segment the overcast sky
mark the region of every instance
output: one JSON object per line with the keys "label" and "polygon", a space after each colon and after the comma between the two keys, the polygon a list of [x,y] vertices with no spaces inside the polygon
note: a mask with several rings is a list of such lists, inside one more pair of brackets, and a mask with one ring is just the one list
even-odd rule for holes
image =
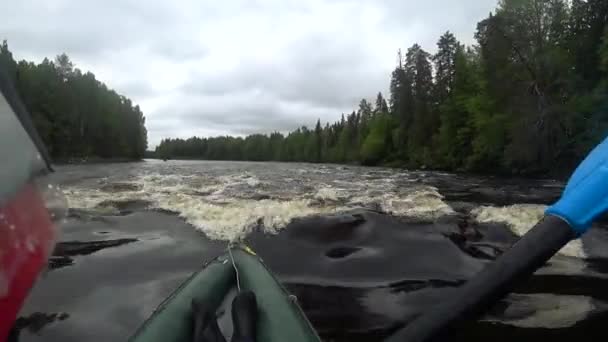
{"label": "overcast sky", "polygon": [[78,68],[94,72],[99,79],[140,105],[146,117],[151,149],[164,137],[235,135],[290,130],[302,125],[313,125],[316,120],[333,121],[354,109],[362,97],[373,99],[378,91],[387,91],[398,48],[405,49],[417,42],[430,52],[434,51],[438,37],[449,29],[463,42],[471,44],[477,22],[495,8],[496,0],[274,0],[263,1],[243,0],[189,0],[185,1],[131,0],[86,1],[82,0],[0,0],[0,39],[7,39],[16,59],[39,61],[66,51]]}

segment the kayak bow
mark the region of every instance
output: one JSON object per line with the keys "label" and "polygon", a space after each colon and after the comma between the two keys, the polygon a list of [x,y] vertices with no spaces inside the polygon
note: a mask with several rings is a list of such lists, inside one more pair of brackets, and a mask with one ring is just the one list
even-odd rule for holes
{"label": "kayak bow", "polygon": [[[245,245],[238,248],[229,247],[228,253],[222,255],[207,264],[179,287],[152,315],[128,341],[135,342],[186,342],[193,341],[195,328],[192,301],[204,306],[211,311],[213,321],[218,312],[219,320],[226,321],[222,317],[230,316],[230,305],[225,305],[237,292],[252,291],[257,299],[257,315],[256,340],[262,342],[284,341],[305,342],[318,342],[320,339],[293,297],[289,295],[255,253]],[[228,327],[228,331],[222,331],[227,335],[233,334],[232,327]],[[228,341],[230,336],[226,336]]]}

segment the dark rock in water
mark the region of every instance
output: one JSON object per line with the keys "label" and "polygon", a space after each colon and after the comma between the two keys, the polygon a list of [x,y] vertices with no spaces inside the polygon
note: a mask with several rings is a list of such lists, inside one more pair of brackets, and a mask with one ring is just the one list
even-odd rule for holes
{"label": "dark rock in water", "polygon": [[111,184],[107,184],[100,187],[100,190],[106,192],[119,192],[134,191],[138,191],[142,189],[142,185],[138,184],[126,183],[109,183]]}
{"label": "dark rock in water", "polygon": [[479,223],[470,224],[465,221],[459,223],[460,232],[443,233],[449,239],[465,253],[473,257],[481,259],[494,260],[519,239],[505,224],[490,223],[478,224]]}
{"label": "dark rock in water", "polygon": [[20,330],[26,329],[34,333],[39,333],[44,327],[57,321],[62,321],[67,319],[71,316],[69,314],[64,312],[60,313],[51,313],[37,312],[27,316],[23,317],[19,317],[15,322],[13,329],[13,334],[18,335]]}
{"label": "dark rock in water", "polygon": [[155,212],[160,214],[164,214],[174,216],[176,216],[180,214],[179,212],[166,209],[158,208],[154,208],[150,209],[151,212]]}
{"label": "dark rock in water", "polygon": [[200,196],[202,197],[210,195],[214,192],[214,190],[202,191],[195,190],[191,190],[190,193],[191,194],[196,196]]}
{"label": "dark rock in water", "polygon": [[267,200],[273,198],[268,194],[260,193],[256,193],[249,197],[248,198],[248,199],[257,200]]}
{"label": "dark rock in water", "polygon": [[67,256],[51,256],[48,261],[48,266],[50,270],[58,269],[59,268],[73,265],[74,263],[74,259]]}
{"label": "dark rock in water", "polygon": [[509,247],[519,239],[519,236],[515,234],[512,230],[508,228],[506,224],[498,223],[485,223],[481,224],[477,223],[473,226],[483,239],[485,241],[490,241],[494,244],[502,245],[505,249]]}
{"label": "dark rock in water", "polygon": [[500,249],[495,246],[483,244],[472,244],[468,249],[468,253],[479,258],[485,258],[483,259],[494,260],[499,256],[505,251]]}
{"label": "dark rock in water", "polygon": [[107,218],[100,215],[100,213],[93,210],[81,209],[71,208],[68,210],[67,219],[73,219],[81,221],[96,221],[107,222]]}
{"label": "dark rock in water", "polygon": [[91,241],[82,242],[80,241],[75,241],[61,242],[57,244],[52,256],[61,257],[91,254],[103,249],[119,246],[137,241],[139,239],[129,238],[124,238],[122,239],[111,240]]}
{"label": "dark rock in water", "polygon": [[451,201],[453,202],[448,202],[448,203],[453,210],[457,212],[465,215],[469,215],[470,212],[474,209],[478,207],[479,206],[475,204],[470,202],[465,202]]}
{"label": "dark rock in water", "polygon": [[123,238],[123,239],[92,241],[80,242],[82,241],[76,241],[60,242],[56,245],[52,255],[48,261],[48,266],[50,270],[54,270],[60,268],[73,265],[75,260],[72,257],[76,256],[89,255],[103,249],[121,246],[133,242],[138,241],[138,239],[130,238]]}
{"label": "dark rock in water", "polygon": [[115,208],[119,211],[119,213],[124,215],[129,214],[135,211],[139,211],[146,210],[151,204],[151,202],[144,200],[124,200],[120,201],[110,200],[106,200],[98,204],[97,207],[104,208],[110,207]]}
{"label": "dark rock in water", "polygon": [[343,258],[348,256],[361,250],[361,248],[355,247],[336,247],[331,249],[326,252],[326,256],[330,258],[337,259]]}

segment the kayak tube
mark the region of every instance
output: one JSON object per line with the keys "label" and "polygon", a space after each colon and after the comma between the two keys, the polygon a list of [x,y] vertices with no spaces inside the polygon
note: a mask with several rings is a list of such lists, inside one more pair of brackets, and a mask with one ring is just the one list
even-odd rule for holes
{"label": "kayak tube", "polygon": [[128,341],[135,342],[193,342],[194,330],[192,300],[203,303],[209,309],[221,316],[226,299],[237,290],[237,277],[241,292],[251,291],[255,294],[257,305],[256,341],[272,342],[276,341],[311,342],[320,342],[319,337],[295,300],[279,283],[257,255],[246,246],[239,246],[209,262],[199,271],[195,273],[164,301],[142,325]]}

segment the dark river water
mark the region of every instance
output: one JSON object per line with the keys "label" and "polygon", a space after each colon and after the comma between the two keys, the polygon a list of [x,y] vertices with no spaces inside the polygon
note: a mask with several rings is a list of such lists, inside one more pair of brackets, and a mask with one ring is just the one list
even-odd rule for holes
{"label": "dark river water", "polygon": [[[254,249],[294,295],[324,341],[380,341],[413,318],[453,294],[455,289],[503,252],[542,217],[544,207],[557,199],[564,184],[556,181],[488,178],[429,172],[333,165],[267,163],[188,161],[147,161],[138,163],[60,166],[52,177],[66,194],[70,210],[61,228],[62,235],[47,272],[40,278],[18,320],[19,341],[125,341],[165,297],[205,262],[224,252],[228,241],[244,241]],[[573,241],[523,285],[494,307],[481,319],[462,326],[453,337],[453,341],[534,341],[547,337],[559,341],[581,336],[608,337],[604,322],[608,322],[608,236],[605,224],[599,224],[580,240]]]}

